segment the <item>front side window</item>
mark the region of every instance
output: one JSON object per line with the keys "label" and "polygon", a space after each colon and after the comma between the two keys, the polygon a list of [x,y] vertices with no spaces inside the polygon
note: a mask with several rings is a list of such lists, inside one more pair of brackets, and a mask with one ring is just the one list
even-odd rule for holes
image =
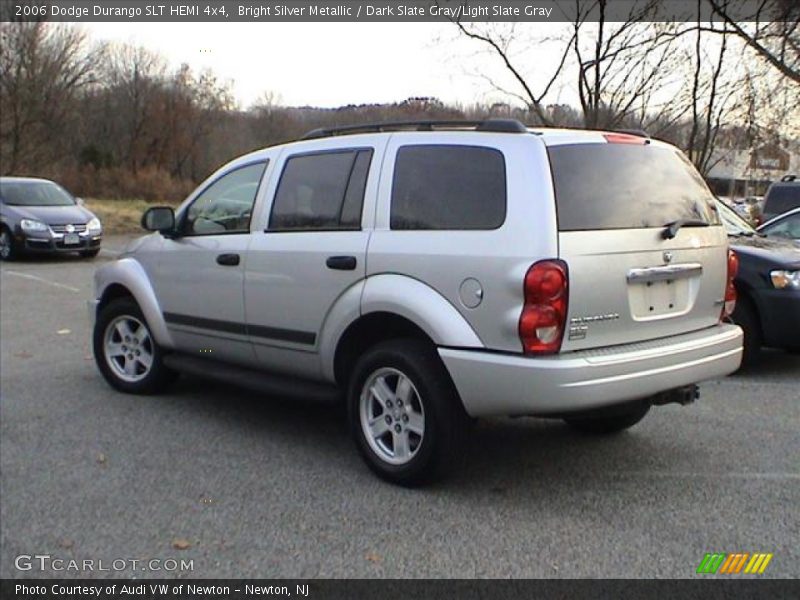
{"label": "front side window", "polygon": [[349,150],[292,156],[287,160],[276,193],[269,225],[269,231],[346,230],[356,230],[360,227],[365,188],[372,155],[372,149]]}
{"label": "front side window", "polygon": [[395,230],[487,230],[499,228],[506,219],[506,174],[504,157],[498,150],[482,147],[447,145],[402,146],[398,151],[394,171],[391,206],[391,228]]}
{"label": "front side window", "polygon": [[222,176],[205,189],[193,202],[187,211],[183,227],[184,235],[207,235],[249,232],[250,221],[258,187],[267,164],[265,161],[238,168]]}

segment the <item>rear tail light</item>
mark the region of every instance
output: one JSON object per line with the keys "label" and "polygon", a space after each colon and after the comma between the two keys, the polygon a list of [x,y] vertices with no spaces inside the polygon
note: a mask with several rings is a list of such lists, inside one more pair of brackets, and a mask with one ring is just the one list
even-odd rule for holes
{"label": "rear tail light", "polygon": [[524,281],[524,303],[519,320],[518,329],[524,352],[530,354],[544,354],[557,353],[560,349],[566,324],[568,296],[568,277],[566,264],[559,260],[545,260],[533,264],[526,273]]}
{"label": "rear tail light", "polygon": [[724,304],[721,317],[723,319],[731,316],[735,308],[737,295],[734,280],[737,274],[739,262],[738,257],[733,250],[728,250],[727,269],[727,278],[725,291]]}

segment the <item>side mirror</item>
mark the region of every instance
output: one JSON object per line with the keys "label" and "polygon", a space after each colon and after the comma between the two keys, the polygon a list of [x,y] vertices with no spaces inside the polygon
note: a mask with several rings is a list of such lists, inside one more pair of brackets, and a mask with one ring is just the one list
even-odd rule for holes
{"label": "side mirror", "polygon": [[85,206],[85,202],[83,198],[79,197],[78,196],[75,200],[77,205],[83,207],[81,206]]}
{"label": "side mirror", "polygon": [[148,231],[157,231],[162,233],[174,233],[175,225],[175,216],[174,211],[171,207],[159,206],[149,208],[144,213],[141,220],[141,226]]}

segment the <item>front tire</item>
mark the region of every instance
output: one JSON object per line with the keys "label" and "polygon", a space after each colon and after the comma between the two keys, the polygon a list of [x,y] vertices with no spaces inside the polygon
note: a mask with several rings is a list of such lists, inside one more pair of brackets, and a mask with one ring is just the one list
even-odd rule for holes
{"label": "front tire", "polygon": [[650,409],[650,404],[645,403],[628,408],[614,414],[599,416],[583,416],[565,417],[564,420],[569,426],[583,433],[599,435],[618,433],[635,425],[645,417]]}
{"label": "front tire", "polygon": [[128,297],[113,300],[99,311],[93,334],[93,347],[95,360],[102,375],[111,386],[120,391],[133,394],[152,394],[160,391],[174,379],[175,373],[163,364],[163,351],[152,335],[148,324],[140,308],[133,298]]}
{"label": "front tire", "polygon": [[11,232],[5,225],[0,230],[0,260],[7,261],[15,260],[19,255],[19,250]]}
{"label": "front tire", "polygon": [[371,470],[383,479],[400,485],[413,486],[431,482],[444,476],[463,456],[463,447],[468,427],[468,418],[446,369],[431,344],[413,338],[383,342],[368,350],[357,362],[350,380],[347,401],[351,432],[359,452]]}

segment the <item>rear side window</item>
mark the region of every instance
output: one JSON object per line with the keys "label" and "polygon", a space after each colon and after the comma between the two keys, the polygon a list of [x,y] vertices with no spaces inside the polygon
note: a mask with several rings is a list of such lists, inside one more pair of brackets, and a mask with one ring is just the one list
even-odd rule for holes
{"label": "rear side window", "polygon": [[559,230],[568,231],[662,227],[681,219],[699,220],[711,224],[720,223],[712,204],[714,197],[699,174],[690,162],[677,150],[646,144],[609,144],[554,145],[548,149],[555,190]]}
{"label": "rear side window", "polygon": [[360,149],[291,156],[286,163],[278,187],[273,205],[269,227],[270,231],[359,229],[360,225],[366,182],[372,155],[372,149]]}
{"label": "rear side window", "polygon": [[446,145],[403,146],[398,150],[394,173],[391,206],[391,228],[397,230],[483,230],[496,229],[504,223],[506,212],[506,181],[505,162],[502,153],[494,149],[481,147]]}
{"label": "rear side window", "polygon": [[794,208],[800,207],[800,184],[795,185],[774,185],[769,189],[764,202],[764,212],[775,215],[784,213]]}

